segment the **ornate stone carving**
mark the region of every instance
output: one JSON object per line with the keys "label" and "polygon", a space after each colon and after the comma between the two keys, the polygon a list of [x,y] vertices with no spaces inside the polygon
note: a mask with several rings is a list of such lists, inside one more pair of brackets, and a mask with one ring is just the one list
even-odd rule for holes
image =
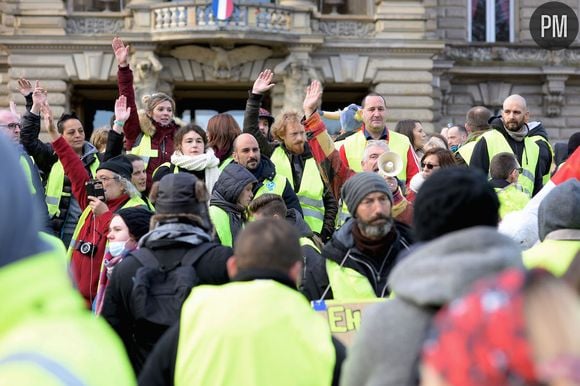
{"label": "ornate stone carving", "polygon": [[228,79],[238,77],[241,65],[245,63],[257,60],[263,60],[269,58],[272,53],[271,49],[253,45],[233,49],[228,51],[220,47],[205,48],[200,46],[191,45],[176,48],[171,51],[171,55],[179,59],[186,59],[195,61],[201,64],[205,70],[213,74],[213,77],[220,79]]}
{"label": "ornate stone carving", "polygon": [[132,56],[130,65],[134,72],[134,83],[136,102],[139,108],[144,108],[142,101],[143,96],[152,94],[159,91],[167,92],[167,88],[163,81],[160,80],[160,74],[163,66],[157,57],[153,52],[146,52],[138,51]]}
{"label": "ornate stone carving", "polygon": [[305,95],[305,89],[311,80],[316,79],[320,79],[315,70],[308,52],[290,52],[286,59],[275,67],[274,72],[283,75],[284,85],[284,109],[302,111],[302,106]]}
{"label": "ornate stone carving", "polygon": [[446,58],[460,61],[492,62],[494,61],[517,65],[521,63],[527,63],[557,66],[564,64],[580,63],[580,53],[576,50],[567,50],[551,51],[533,47],[493,47],[453,46],[446,48],[444,53]]}
{"label": "ornate stone carving", "polygon": [[544,100],[544,112],[547,117],[555,117],[560,116],[562,107],[563,107],[564,103],[565,83],[568,78],[568,75],[556,74],[546,75],[546,80],[543,86]]}
{"label": "ornate stone carving", "polygon": [[342,20],[325,21],[313,20],[312,25],[313,30],[329,36],[346,37],[363,37],[374,36],[375,26],[373,22],[366,22]]}
{"label": "ornate stone carving", "polygon": [[76,18],[67,18],[65,30],[68,34],[115,34],[121,31],[123,28],[124,23],[122,19],[116,19],[100,17],[80,17]]}

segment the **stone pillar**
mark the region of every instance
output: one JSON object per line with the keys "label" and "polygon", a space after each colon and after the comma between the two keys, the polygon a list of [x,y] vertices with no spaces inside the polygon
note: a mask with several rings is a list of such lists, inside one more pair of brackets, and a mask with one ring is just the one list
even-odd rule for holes
{"label": "stone pillar", "polygon": [[320,78],[315,70],[310,57],[311,46],[300,46],[292,47],[286,59],[275,67],[274,73],[283,76],[284,92],[284,101],[283,108],[286,110],[294,110],[302,113],[302,105],[305,94],[305,89],[311,80]]}

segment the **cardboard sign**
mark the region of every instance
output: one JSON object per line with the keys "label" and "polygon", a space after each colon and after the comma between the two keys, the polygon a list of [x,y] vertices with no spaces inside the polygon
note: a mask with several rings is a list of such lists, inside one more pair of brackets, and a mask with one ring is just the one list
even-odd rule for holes
{"label": "cardboard sign", "polygon": [[364,316],[364,309],[370,305],[385,301],[387,299],[381,298],[372,299],[345,301],[329,300],[313,301],[312,305],[315,311],[325,318],[328,322],[330,330],[334,337],[338,339],[347,347],[351,345],[355,334],[360,327],[361,321]]}

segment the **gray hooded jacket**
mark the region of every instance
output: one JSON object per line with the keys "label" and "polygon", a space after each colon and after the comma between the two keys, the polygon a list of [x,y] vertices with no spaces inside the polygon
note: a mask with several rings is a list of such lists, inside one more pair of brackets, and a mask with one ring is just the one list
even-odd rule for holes
{"label": "gray hooded jacket", "polygon": [[498,233],[495,228],[485,227],[474,227],[448,234],[419,247],[395,267],[389,278],[389,283],[395,294],[395,298],[374,306],[367,310],[362,320],[362,324],[344,364],[341,382],[341,386],[382,385],[402,386],[418,384],[418,363],[424,337],[432,318],[440,308],[466,291],[474,281],[513,266],[522,267],[521,252],[519,246],[509,238]]}

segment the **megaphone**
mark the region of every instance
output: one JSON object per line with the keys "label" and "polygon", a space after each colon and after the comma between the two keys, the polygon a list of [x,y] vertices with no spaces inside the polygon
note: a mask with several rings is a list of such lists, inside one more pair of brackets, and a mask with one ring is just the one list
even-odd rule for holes
{"label": "megaphone", "polygon": [[379,174],[384,177],[392,177],[396,176],[401,172],[403,167],[403,163],[401,157],[397,153],[393,152],[387,151],[380,156],[377,162],[377,165],[379,170]]}

